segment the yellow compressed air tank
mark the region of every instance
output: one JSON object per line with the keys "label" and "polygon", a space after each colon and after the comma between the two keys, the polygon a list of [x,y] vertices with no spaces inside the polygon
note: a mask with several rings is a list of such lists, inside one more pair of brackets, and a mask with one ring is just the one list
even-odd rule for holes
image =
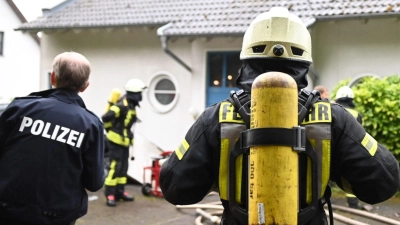
{"label": "yellow compressed air tank", "polygon": [[[263,145],[250,147],[249,166],[249,225],[297,225],[298,201],[298,154],[292,147],[286,146]],[[252,85],[251,104],[251,120],[250,129],[261,128],[292,128],[298,125],[298,96],[297,85],[294,79],[290,76],[286,74],[278,72],[269,72],[261,75],[256,78]]]}
{"label": "yellow compressed air tank", "polygon": [[117,103],[119,99],[121,96],[121,90],[117,88],[113,88],[111,92],[105,109],[105,112],[107,112],[113,104]]}

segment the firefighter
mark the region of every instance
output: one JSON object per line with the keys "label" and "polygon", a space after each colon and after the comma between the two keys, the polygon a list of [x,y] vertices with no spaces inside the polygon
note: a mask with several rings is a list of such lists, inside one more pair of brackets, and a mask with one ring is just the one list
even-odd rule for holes
{"label": "firefighter", "polygon": [[350,112],[357,121],[361,124],[363,124],[362,118],[362,114],[355,110],[354,95],[354,93],[352,89],[348,86],[343,86],[338,89],[338,90],[335,97],[335,101],[336,103],[341,105],[346,108],[346,110]]}
{"label": "firefighter", "polygon": [[[326,100],[318,100],[311,110],[312,115],[305,121],[309,128],[311,140],[318,152],[324,151],[331,154],[324,154],[319,163],[324,170],[322,176],[323,184],[325,189],[329,179],[337,183],[340,188],[356,195],[360,200],[373,204],[387,200],[394,195],[399,188],[399,166],[397,161],[391,153],[364,130],[362,126],[340,105],[330,103]],[[195,204],[200,201],[211,191],[218,191],[224,210],[222,217],[221,224],[236,225],[248,223],[238,221],[236,212],[230,208],[229,201],[238,201],[228,198],[228,167],[228,156],[233,147],[240,136],[240,132],[247,129],[243,119],[230,101],[222,101],[208,107],[189,129],[180,145],[167,161],[163,163],[160,175],[160,185],[165,199],[172,204],[177,205]],[[311,53],[311,37],[306,27],[298,17],[291,14],[286,8],[274,7],[269,11],[261,14],[253,20],[244,35],[240,58],[243,63],[236,82],[238,88],[243,90],[241,95],[250,97],[253,80],[259,75],[271,71],[276,71],[288,74],[296,81],[299,91],[308,85],[306,75],[312,62]],[[304,224],[326,224],[327,220],[321,199],[317,208]],[[247,194],[238,192],[240,206],[246,206]],[[308,201],[300,200],[301,209]],[[246,188],[236,189],[244,192]],[[321,188],[320,192],[325,193]]]}
{"label": "firefighter", "polygon": [[126,83],[125,88],[126,94],[102,116],[104,126],[107,131],[108,147],[108,157],[110,161],[110,167],[105,180],[105,187],[106,205],[112,207],[116,206],[116,201],[134,201],[134,197],[130,195],[126,192],[124,187],[127,182],[127,175],[129,156],[129,149],[131,145],[133,145],[134,136],[131,129],[133,124],[138,121],[135,107],[140,107],[139,103],[142,99],[142,93],[146,86],[140,79],[131,79]]}
{"label": "firefighter", "polygon": [[[355,105],[353,100],[354,98],[354,93],[352,89],[348,86],[341,86],[343,87],[339,88],[337,92],[335,97],[335,101],[336,103],[341,105],[346,108],[346,110],[350,112],[357,121],[361,124],[363,123],[362,118],[362,114],[355,110]],[[356,196],[352,194],[348,193],[345,193],[348,205],[351,208],[359,209],[359,202]]]}

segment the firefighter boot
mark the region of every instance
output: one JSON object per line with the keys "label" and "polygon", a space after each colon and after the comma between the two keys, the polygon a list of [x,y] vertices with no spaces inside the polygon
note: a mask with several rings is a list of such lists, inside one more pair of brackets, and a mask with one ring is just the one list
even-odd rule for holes
{"label": "firefighter boot", "polygon": [[355,197],[347,197],[347,202],[350,208],[357,209],[361,208],[358,206],[358,199]]}
{"label": "firefighter boot", "polygon": [[121,184],[118,184],[116,187],[116,194],[115,196],[117,201],[134,201],[134,197],[130,195],[126,192],[125,191],[125,185]]}
{"label": "firefighter boot", "polygon": [[117,196],[116,197],[117,200],[122,201],[134,201],[134,197],[130,195],[126,192],[122,192],[124,193]]}
{"label": "firefighter boot", "polygon": [[107,202],[106,201],[107,206],[114,207],[116,206],[116,203],[115,196],[111,195],[107,195],[109,196],[106,196]]}

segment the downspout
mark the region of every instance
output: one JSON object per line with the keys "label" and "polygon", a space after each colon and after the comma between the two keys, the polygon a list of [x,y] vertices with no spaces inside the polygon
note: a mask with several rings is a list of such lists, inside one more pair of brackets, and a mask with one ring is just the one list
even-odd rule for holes
{"label": "downspout", "polygon": [[169,50],[168,45],[168,36],[165,35],[164,32],[167,29],[172,26],[172,23],[170,23],[166,25],[159,28],[158,27],[157,34],[160,38],[161,42],[164,52],[170,56],[181,65],[190,72],[193,70],[172,52]]}
{"label": "downspout", "polygon": [[[319,79],[319,75],[318,73],[313,66],[310,66],[309,68],[309,72],[312,74],[309,74],[313,76],[311,78],[313,81],[313,86],[314,86],[318,83]],[[309,28],[315,24],[316,22],[316,18],[313,17],[311,20],[306,23],[305,24],[307,28]]]}

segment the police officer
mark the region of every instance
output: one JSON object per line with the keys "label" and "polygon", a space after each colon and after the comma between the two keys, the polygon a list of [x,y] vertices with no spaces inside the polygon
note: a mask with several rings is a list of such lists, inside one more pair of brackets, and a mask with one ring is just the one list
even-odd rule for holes
{"label": "police officer", "polygon": [[[230,101],[222,101],[207,108],[190,128],[181,144],[162,166],[160,177],[160,185],[165,199],[175,205],[193,204],[199,202],[211,191],[218,191],[224,208],[221,224],[237,225],[248,223],[242,222],[231,212],[229,202],[236,199],[229,199],[228,174],[228,156],[240,134],[246,127]],[[308,131],[314,130],[316,132],[307,132],[307,137],[314,140],[316,151],[321,152],[330,152],[329,156],[321,157],[323,161],[317,162],[325,168],[329,168],[322,175],[324,182],[320,191],[324,193],[329,179],[337,183],[339,187],[350,193],[354,193],[360,200],[373,204],[384,201],[393,196],[399,188],[399,167],[397,161],[387,149],[375,141],[352,116],[341,106],[337,104],[331,104],[326,100],[319,100],[312,108],[313,113],[317,107],[324,107],[325,116],[323,121],[307,120]],[[312,62],[311,53],[311,40],[310,35],[306,27],[299,18],[292,14],[285,8],[277,7],[255,18],[245,33],[240,58],[243,62],[236,82],[238,87],[250,96],[252,83],[257,76],[266,72],[275,71],[286,73],[293,77],[297,84],[299,90],[307,86],[306,75]],[[303,224],[324,224],[327,220],[321,200],[309,220],[305,220]],[[246,199],[247,195],[242,193],[239,203],[241,207],[246,206]],[[308,201],[302,199],[299,206],[304,209]]]}
{"label": "police officer", "polygon": [[142,81],[138,79],[131,79],[126,83],[125,88],[126,94],[101,117],[105,125],[107,131],[108,147],[108,155],[110,162],[110,168],[107,176],[105,180],[105,187],[106,205],[112,207],[116,206],[116,201],[134,201],[134,197],[125,192],[125,185],[127,182],[127,175],[129,155],[129,148],[133,143],[134,136],[131,128],[134,123],[137,122],[137,114],[135,108],[137,105],[139,108],[139,103],[142,99],[142,92],[146,87]]}
{"label": "police officer", "polygon": [[104,170],[103,155],[104,147],[103,124],[99,118],[86,108],[82,99],[78,94],[86,89],[89,85],[90,63],[83,55],[75,52],[65,52],[56,56],[53,62],[53,70],[51,74],[51,82],[54,89],[33,93],[25,97],[15,98],[0,118],[0,224],[26,225],[30,224],[53,225],[70,225],[75,224],[76,219],[86,214],[88,207],[88,196],[85,189],[93,192],[98,190],[103,186],[104,178]]}
{"label": "police officer", "polygon": [[[338,90],[335,97],[335,101],[336,103],[341,105],[346,108],[347,111],[351,113],[356,120],[361,124],[362,124],[362,114],[355,110],[354,97],[354,93],[352,89],[348,86],[343,86],[338,89]],[[351,208],[359,209],[359,202],[356,196],[352,194],[348,193],[345,194],[347,200],[348,206]]]}
{"label": "police officer", "polygon": [[318,90],[320,93],[321,99],[328,99],[329,97],[329,93],[328,89],[324,86],[320,85],[318,85],[314,87],[314,90]]}

